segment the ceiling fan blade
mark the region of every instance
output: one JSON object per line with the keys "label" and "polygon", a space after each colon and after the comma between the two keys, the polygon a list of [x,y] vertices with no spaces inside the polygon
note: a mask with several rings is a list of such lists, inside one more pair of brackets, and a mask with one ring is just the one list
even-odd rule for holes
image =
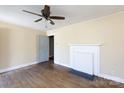
{"label": "ceiling fan blade", "polygon": [[50,18],[49,21],[50,19],[50,24],[55,25],[55,24]]}
{"label": "ceiling fan blade", "polygon": [[66,17],[54,16],[50,16],[51,19],[62,20],[66,19],[64,18]]}
{"label": "ceiling fan blade", "polygon": [[33,22],[38,22],[42,20],[42,18],[38,19]]}
{"label": "ceiling fan blade", "polygon": [[24,12],[36,15],[42,17],[44,17],[40,14],[39,14],[32,12],[25,10],[21,10]]}

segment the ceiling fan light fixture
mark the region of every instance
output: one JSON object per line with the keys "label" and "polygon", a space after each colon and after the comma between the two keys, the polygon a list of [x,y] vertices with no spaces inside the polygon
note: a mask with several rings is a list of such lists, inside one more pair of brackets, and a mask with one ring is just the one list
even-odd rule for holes
{"label": "ceiling fan light fixture", "polygon": [[[33,22],[38,22],[42,20],[43,19],[45,19],[45,21],[51,21],[49,22],[51,25],[55,25],[54,21],[52,21],[52,19],[55,20],[64,20],[65,18],[66,17],[58,16],[50,16],[50,6],[46,5],[45,4],[44,9],[41,10],[41,14],[36,13],[25,10],[21,10],[24,12],[35,15],[42,17],[38,19]],[[47,22],[45,22],[45,28],[47,28]]]}

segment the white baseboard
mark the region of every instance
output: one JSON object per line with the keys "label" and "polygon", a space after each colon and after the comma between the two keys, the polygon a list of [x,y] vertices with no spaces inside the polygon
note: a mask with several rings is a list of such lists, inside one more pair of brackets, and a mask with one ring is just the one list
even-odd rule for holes
{"label": "white baseboard", "polygon": [[111,80],[116,81],[114,82],[124,83],[124,79],[123,79],[119,77],[109,75],[105,74],[100,74],[99,77],[100,77]]}
{"label": "white baseboard", "polygon": [[58,65],[59,65],[70,68],[70,65],[65,64],[55,61],[53,62]]}
{"label": "white baseboard", "polygon": [[2,73],[14,70],[28,66],[39,63],[41,62],[35,62],[37,61],[31,63],[19,65],[17,66],[11,67],[4,69],[0,70],[0,73]]}
{"label": "white baseboard", "polygon": [[[99,74],[98,76],[103,78],[117,82],[122,83],[124,83],[124,79],[118,77],[105,74]],[[56,64],[70,68],[71,68],[70,65],[65,64],[55,61],[55,65]]]}
{"label": "white baseboard", "polygon": [[[41,62],[35,62],[37,61],[31,63],[19,65],[18,66],[10,67],[9,68],[0,70],[0,73],[2,73],[14,70],[28,66],[39,63]],[[97,76],[107,79],[112,80],[117,82],[124,83],[124,79],[117,77],[105,74],[100,74]],[[71,68],[70,65],[61,63],[60,62],[54,61],[54,63],[59,65],[64,66],[70,68]]]}

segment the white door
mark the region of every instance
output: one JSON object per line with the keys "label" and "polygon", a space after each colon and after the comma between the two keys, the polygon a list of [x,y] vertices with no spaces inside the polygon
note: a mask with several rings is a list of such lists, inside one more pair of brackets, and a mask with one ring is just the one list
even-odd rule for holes
{"label": "white door", "polygon": [[38,62],[44,62],[49,60],[49,40],[47,36],[38,36],[37,41],[37,58]]}
{"label": "white door", "polygon": [[92,75],[94,75],[95,74],[96,76],[99,68],[97,67],[99,67],[98,60],[99,62],[98,57],[98,53],[99,51],[98,46],[71,46],[70,53],[71,60],[70,58],[71,62],[71,68],[78,71],[86,73]]}

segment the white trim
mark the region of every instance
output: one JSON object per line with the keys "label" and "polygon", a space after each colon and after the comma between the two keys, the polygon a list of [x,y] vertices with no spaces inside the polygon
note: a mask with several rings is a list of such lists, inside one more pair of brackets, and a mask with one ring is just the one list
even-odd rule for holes
{"label": "white trim", "polygon": [[70,68],[70,65],[61,63],[56,61],[54,61],[55,64],[60,65],[65,67]]}
{"label": "white trim", "polygon": [[[124,83],[124,79],[123,79],[119,77],[109,75],[105,74],[98,74],[100,75],[96,75],[98,76],[102,78],[103,78],[117,82],[122,83]],[[71,68],[69,65],[65,64],[55,61],[55,64],[60,65],[66,67]]]}
{"label": "white trim", "polygon": [[[94,69],[94,75],[98,76],[100,72],[100,62],[101,62],[100,59],[102,57],[100,56],[100,52],[102,52],[100,51],[100,47],[97,48],[97,62],[96,63],[94,63],[94,67],[95,69]],[[96,67],[96,68],[95,67]]]}
{"label": "white trim", "polygon": [[71,54],[72,50],[71,52],[71,47],[76,46],[89,46],[87,47],[94,46],[98,48],[95,50],[98,50],[94,52],[93,50],[92,53],[94,53],[96,56],[94,61],[95,61],[93,65],[94,65],[93,69],[94,67],[93,74],[97,76],[98,76],[100,72],[100,45],[102,44],[71,44],[70,46],[70,66],[72,69],[72,65],[71,64],[72,64],[71,59],[72,61],[72,52]]}
{"label": "white trim", "polygon": [[31,63],[25,64],[24,64],[16,66],[11,67],[4,69],[0,70],[0,73],[2,73],[14,70],[25,67],[35,64],[39,63],[41,63],[36,61]]}
{"label": "white trim", "polygon": [[[14,70],[28,66],[35,64],[41,63],[39,62],[35,62],[37,61],[30,63],[16,66],[12,67],[6,69],[0,70],[0,73],[2,73]],[[119,77],[109,75],[105,74],[99,74],[98,76],[106,79],[111,80],[122,83],[124,83],[124,79],[123,79]],[[55,61],[55,64],[59,65],[70,68],[70,65],[69,64],[65,64]]]}
{"label": "white trim", "polygon": [[69,44],[69,46],[102,46],[104,44]]}
{"label": "white trim", "polygon": [[99,77],[100,77],[111,80],[122,83],[124,83],[124,79],[123,79],[119,77],[109,75],[105,74],[100,74]]}

